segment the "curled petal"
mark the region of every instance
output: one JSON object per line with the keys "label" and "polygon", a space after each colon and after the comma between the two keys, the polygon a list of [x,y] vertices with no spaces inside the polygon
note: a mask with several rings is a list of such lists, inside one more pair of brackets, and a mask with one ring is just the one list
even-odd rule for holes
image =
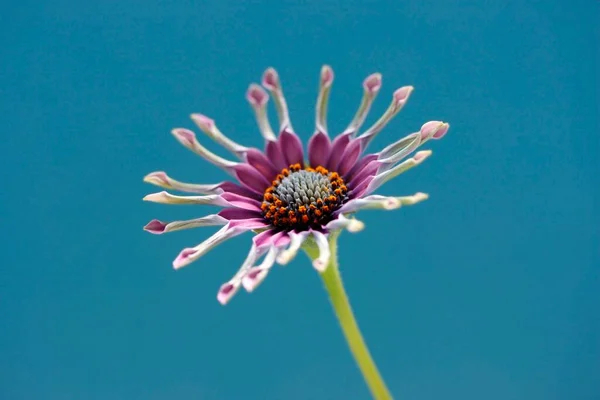
{"label": "curled petal", "polygon": [[404,158],[418,147],[421,143],[421,132],[417,132],[408,135],[384,148],[383,150],[379,152],[378,159],[383,163],[388,164],[392,164]]}
{"label": "curled petal", "polygon": [[326,235],[318,231],[312,231],[312,235],[316,245],[317,245],[319,251],[319,255],[313,262],[313,266],[319,273],[323,273],[327,269],[331,255],[328,241]]}
{"label": "curled petal", "polygon": [[333,71],[330,66],[324,65],[321,70],[320,82],[316,108],[316,132],[321,132],[327,135],[327,122],[326,118],[327,114],[327,108],[329,96],[334,77]]}
{"label": "curled petal", "polygon": [[217,232],[206,240],[195,247],[183,249],[173,262],[173,267],[177,269],[181,268],[195,261],[212,249],[227,240],[250,230],[262,228],[267,226],[262,219],[252,220],[238,221],[238,223],[233,223],[236,221],[231,221]]}
{"label": "curled petal", "polygon": [[228,220],[220,215],[214,214],[200,218],[181,221],[165,222],[155,219],[149,222],[143,229],[154,234],[161,234],[173,231],[208,226],[223,225],[227,224]]}
{"label": "curled petal", "polygon": [[367,116],[372,104],[380,89],[381,88],[382,80],[381,74],[375,73],[368,76],[363,83],[364,94],[358,109],[354,117],[343,133],[349,133],[353,136],[360,128],[364,122]]}
{"label": "curled petal", "polygon": [[303,231],[298,233],[294,232],[289,233],[290,242],[289,247],[285,250],[281,252],[277,258],[277,262],[282,265],[284,265],[288,263],[294,258],[304,242],[307,238],[310,232],[306,231]]}
{"label": "curled petal", "polygon": [[413,157],[406,160],[400,164],[376,175],[370,183],[367,192],[371,193],[382,185],[386,182],[393,178],[414,167],[420,164],[433,153],[429,150],[424,150],[416,153]]}
{"label": "curled petal", "polygon": [[254,111],[259,129],[264,139],[268,141],[272,141],[277,140],[269,122],[267,114],[266,107],[269,97],[263,88],[256,84],[251,84],[246,93],[246,98],[250,104]]}
{"label": "curled petal", "polygon": [[325,166],[330,156],[331,147],[331,143],[329,138],[326,133],[318,131],[313,135],[309,141],[308,146],[308,153],[310,166],[314,168],[318,166]]}
{"label": "curled petal", "polygon": [[338,218],[328,223],[325,228],[330,231],[334,231],[338,230],[345,229],[352,233],[358,232],[364,229],[364,223],[354,218],[346,218],[343,214],[339,214]]}
{"label": "curled petal", "polygon": [[258,248],[253,244],[245,260],[235,275],[227,282],[220,286],[217,296],[217,300],[223,305],[227,304],[232,297],[237,293],[241,284],[243,278],[251,267],[256,261],[266,250]]}
{"label": "curled petal", "polygon": [[398,89],[394,92],[391,104],[377,122],[376,122],[362,134],[359,137],[365,149],[370,142],[405,105],[410,95],[414,88],[411,86],[406,86]]}
{"label": "curled petal", "polygon": [[447,132],[449,128],[449,124],[439,121],[429,121],[422,126],[420,130],[421,136],[421,141],[424,142],[431,139],[441,139]]}
{"label": "curled petal", "polygon": [[280,124],[280,132],[287,128],[288,130],[293,131],[289,117],[289,114],[287,105],[279,78],[278,74],[274,68],[269,68],[263,73],[262,85],[269,91],[270,91],[274,101]]}
{"label": "curled petal", "polygon": [[192,204],[213,205],[225,207],[231,205],[220,195],[192,196],[181,196],[173,195],[165,191],[160,192],[154,193],[145,196],[142,200],[164,204],[178,204],[176,205]]}
{"label": "curled petal", "polygon": [[192,119],[201,130],[208,136],[234,154],[243,159],[248,148],[237,143],[230,139],[221,132],[211,118],[201,114],[196,113],[191,115]]}
{"label": "curled petal", "polygon": [[263,281],[275,262],[276,257],[279,251],[278,247],[271,246],[269,250],[262,263],[256,267],[250,268],[244,276],[242,280],[242,284],[248,292],[252,292]]}
{"label": "curled petal", "polygon": [[340,212],[347,213],[352,213],[360,210],[373,209],[380,209],[391,210],[396,209],[402,206],[411,205],[418,203],[427,199],[428,195],[420,192],[410,196],[396,197],[392,197],[376,195],[367,196],[363,198],[352,200],[344,205],[340,210]]}
{"label": "curled petal", "polygon": [[198,142],[194,133],[188,129],[178,128],[171,131],[172,133],[179,142],[189,149],[202,157],[211,163],[231,173],[233,169],[239,163],[227,160],[213,153],[204,147]]}
{"label": "curled petal", "polygon": [[304,160],[302,143],[298,136],[294,133],[287,130],[283,130],[280,135],[279,139],[279,143],[280,149],[284,155],[287,164],[290,165],[298,163],[302,165],[304,164]]}

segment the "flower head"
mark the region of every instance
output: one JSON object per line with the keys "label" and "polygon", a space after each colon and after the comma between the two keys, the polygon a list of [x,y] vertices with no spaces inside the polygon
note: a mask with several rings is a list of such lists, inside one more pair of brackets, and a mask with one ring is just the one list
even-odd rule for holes
{"label": "flower head", "polygon": [[[278,73],[271,67],[264,72],[261,86],[252,83],[245,95],[255,114],[259,129],[265,141],[264,150],[246,147],[235,142],[223,134],[212,119],[200,114],[192,114],[192,119],[201,131],[235,155],[237,161],[221,158],[201,145],[192,131],[185,129],[175,129],[171,132],[181,144],[231,175],[238,183],[228,181],[212,184],[196,184],[184,183],[171,178],[165,172],[153,172],[145,177],[144,181],[163,188],[195,194],[191,196],[177,196],[164,191],[147,195],[143,200],[169,204],[209,204],[224,208],[219,213],[185,221],[165,222],[153,220],[143,228],[153,234],[206,226],[223,226],[220,230],[198,245],[183,249],[173,262],[174,269],[183,268],[225,241],[248,231],[256,232],[249,252],[239,271],[220,288],[216,299],[223,304],[227,303],[242,285],[250,293],[263,281],[275,263],[287,264],[308,240],[319,250],[319,255],[312,264],[321,273],[327,267],[330,255],[328,234],[344,229],[354,233],[365,226],[352,216],[361,209],[378,209],[391,210],[427,199],[427,195],[422,193],[401,197],[389,197],[373,194],[384,183],[424,161],[432,151],[419,151],[408,158],[418,147],[429,140],[442,138],[450,128],[446,122],[428,121],[417,131],[374,153],[365,152],[369,143],[404,106],[413,90],[411,86],[401,87],[394,92],[389,107],[371,127],[358,134],[371,106],[381,87],[381,74],[372,74],[363,81],[364,94],[355,116],[343,132],[331,139],[327,130],[326,116],[329,94],[334,78],[332,68],[323,66],[321,73],[316,109],[315,131],[308,143],[306,158],[302,142],[293,130]],[[279,126],[277,135],[269,123],[266,109],[269,96],[263,87],[271,93],[278,114]]]}

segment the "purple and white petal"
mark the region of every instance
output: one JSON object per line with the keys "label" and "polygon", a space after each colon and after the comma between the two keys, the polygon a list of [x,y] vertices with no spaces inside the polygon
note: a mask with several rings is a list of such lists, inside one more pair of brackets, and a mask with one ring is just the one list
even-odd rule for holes
{"label": "purple and white petal", "polygon": [[366,193],[371,193],[388,181],[414,167],[420,164],[428,158],[432,154],[432,150],[424,150],[416,153],[413,157],[406,160],[400,164],[383,172],[377,174],[370,183]]}
{"label": "purple and white petal", "polygon": [[189,220],[165,222],[155,219],[149,222],[143,229],[154,234],[161,234],[174,231],[209,226],[214,226],[225,225],[228,223],[228,219],[216,214]]}
{"label": "purple and white petal", "polygon": [[251,267],[256,261],[267,249],[259,249],[253,244],[245,260],[235,275],[227,282],[221,285],[217,295],[217,299],[222,305],[226,305],[239,289],[242,283],[243,278]]}
{"label": "purple and white petal", "polygon": [[257,288],[262,282],[266,277],[268,273],[274,264],[277,256],[280,251],[277,247],[273,245],[269,249],[263,261],[260,265],[251,268],[247,271],[242,280],[242,284],[246,290],[246,291],[251,292]]}
{"label": "purple and white petal", "polygon": [[392,165],[403,159],[415,150],[421,143],[421,132],[416,132],[410,134],[403,138],[389,145],[379,152],[378,160],[383,164]]}
{"label": "purple and white petal", "polygon": [[427,199],[428,195],[420,192],[411,196],[393,197],[377,195],[365,196],[367,197],[352,200],[347,203],[340,209],[340,213],[353,213],[361,210],[374,209],[378,209],[393,210],[403,206],[416,204]]}
{"label": "purple and white petal", "polygon": [[269,68],[263,73],[262,84],[271,94],[273,98],[277,112],[280,125],[280,132],[286,129],[293,131],[286,102],[278,74],[274,68]]}
{"label": "purple and white petal", "polygon": [[351,169],[356,163],[359,158],[362,151],[361,140],[353,139],[347,146],[337,167],[336,170],[340,175],[344,177]]}
{"label": "purple and white petal", "polygon": [[414,88],[411,86],[406,86],[398,89],[394,92],[391,104],[377,122],[376,122],[362,134],[358,137],[361,141],[365,149],[370,142],[404,106]]}
{"label": "purple and white petal", "polygon": [[248,148],[239,144],[225,136],[218,128],[212,119],[202,114],[195,113],[191,114],[191,118],[202,131],[213,140],[218,143],[237,156],[243,159]]}
{"label": "purple and white petal", "polygon": [[350,142],[351,138],[351,133],[342,133],[333,140],[329,159],[326,166],[327,169],[335,171],[341,159],[343,154]]}
{"label": "purple and white petal", "polygon": [[333,70],[327,64],[321,68],[319,90],[316,107],[316,132],[321,132],[327,135],[327,108],[329,96],[334,77]]}
{"label": "purple and white petal", "polygon": [[256,84],[251,84],[246,93],[246,98],[250,104],[254,111],[260,132],[264,139],[268,141],[276,141],[276,136],[271,127],[267,114],[266,106],[269,99],[268,95],[262,87]]}
{"label": "purple and white petal", "polygon": [[327,269],[331,255],[330,249],[328,241],[327,236],[321,232],[317,231],[312,231],[312,236],[317,247],[319,251],[319,255],[313,262],[313,266],[319,273],[323,273]]}
{"label": "purple and white petal", "polygon": [[241,195],[236,194],[234,193],[226,192],[221,195],[221,197],[228,202],[228,207],[235,207],[248,210],[256,211],[260,211],[260,207],[261,203],[258,200]]}
{"label": "purple and white petal", "polygon": [[364,93],[357,112],[348,126],[344,131],[344,133],[349,133],[353,136],[356,134],[364,122],[367,116],[372,104],[380,89],[381,88],[382,80],[381,74],[375,73],[370,75],[364,80],[363,85]]}
{"label": "purple and white petal", "polygon": [[255,219],[257,220],[231,221],[217,232],[206,240],[195,247],[183,249],[173,262],[173,267],[177,269],[181,268],[195,261],[212,249],[225,241],[248,231],[263,228],[267,226],[262,219]]}
{"label": "purple and white petal", "polygon": [[331,221],[324,227],[329,231],[333,231],[345,229],[352,233],[358,232],[364,229],[364,223],[354,218],[346,218],[343,214],[339,214],[337,219]]}
{"label": "purple and white petal", "polygon": [[259,210],[252,210],[241,208],[225,208],[218,213],[218,215],[228,221],[231,220],[242,220],[249,219],[262,218],[262,212]]}
{"label": "purple and white petal", "polygon": [[194,133],[189,130],[181,128],[172,129],[172,133],[179,142],[192,151],[205,159],[212,164],[225,170],[229,173],[232,173],[234,167],[240,163],[227,160],[213,153],[204,147],[198,142]]}
{"label": "purple and white petal", "polygon": [[288,263],[294,258],[306,239],[308,238],[309,232],[307,231],[298,232],[289,232],[290,243],[288,248],[281,252],[277,258],[277,263],[284,265]]}
{"label": "purple and white petal", "polygon": [[143,200],[157,203],[166,204],[186,205],[190,204],[201,205],[212,205],[224,207],[231,206],[229,202],[222,197],[222,195],[190,196],[181,196],[173,195],[165,191],[154,193],[145,196]]}

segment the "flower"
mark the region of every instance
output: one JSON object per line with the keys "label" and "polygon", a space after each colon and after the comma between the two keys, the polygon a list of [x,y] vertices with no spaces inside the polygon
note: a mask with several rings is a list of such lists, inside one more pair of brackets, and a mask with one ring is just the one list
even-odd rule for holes
{"label": "flower", "polygon": [[227,181],[214,184],[193,184],[176,181],[163,172],[152,172],[143,181],[168,189],[196,194],[192,196],[177,196],[164,191],[147,195],[143,200],[168,204],[206,204],[224,207],[219,213],[185,221],[165,222],[154,219],[143,228],[153,234],[206,226],[224,226],[208,239],[194,247],[183,249],[173,262],[174,269],[179,269],[195,261],[222,242],[248,231],[256,232],[249,253],[238,272],[218,290],[217,300],[225,305],[242,286],[250,293],[263,281],[275,263],[287,264],[307,242],[313,243],[319,251],[312,264],[318,272],[324,272],[331,255],[328,240],[328,235],[343,229],[353,232],[361,230],[364,224],[350,216],[363,209],[378,209],[391,210],[428,199],[424,192],[402,197],[389,197],[373,194],[384,183],[422,162],[432,154],[429,150],[419,151],[407,159],[418,147],[429,140],[442,138],[450,128],[446,122],[429,121],[418,130],[375,153],[364,153],[370,142],[404,106],[413,90],[412,86],[401,87],[393,93],[391,104],[379,119],[361,134],[358,133],[381,86],[381,74],[369,75],[363,82],[364,94],[355,116],[344,131],[332,139],[327,135],[326,114],[329,95],[334,76],[330,66],[324,66],[321,71],[319,90],[316,107],[316,129],[308,143],[306,159],[302,144],[292,127],[278,74],[273,68],[266,69],[261,82],[273,97],[280,125],[278,134],[274,133],[268,120],[266,107],[270,95],[258,84],[250,85],[246,97],[255,114],[259,129],[265,141],[264,151],[239,145],[223,134],[212,119],[200,114],[192,114],[191,118],[204,133],[235,155],[239,161],[232,161],[216,155],[201,145],[192,131],[180,128],[171,131],[180,143],[237,179],[238,183]]}

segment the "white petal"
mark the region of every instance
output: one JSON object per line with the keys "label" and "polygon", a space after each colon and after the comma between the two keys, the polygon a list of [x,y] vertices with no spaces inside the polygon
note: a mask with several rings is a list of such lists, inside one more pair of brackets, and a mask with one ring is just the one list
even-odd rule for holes
{"label": "white petal", "polygon": [[256,84],[251,84],[246,93],[246,97],[254,111],[258,126],[261,133],[265,140],[272,141],[276,140],[276,137],[272,129],[268,119],[266,107],[269,97],[262,87]]}
{"label": "white petal", "polygon": [[429,197],[427,194],[419,192],[411,196],[392,197],[377,195],[373,195],[358,199],[353,200],[345,204],[340,210],[340,212],[347,213],[352,213],[360,210],[373,209],[380,209],[391,210],[396,209],[404,205],[412,205],[425,200]]}
{"label": "white petal", "polygon": [[144,177],[143,181],[166,189],[176,190],[185,192],[203,194],[219,194],[224,192],[220,187],[223,183],[211,184],[192,184],[181,182],[169,177],[164,171],[157,171],[149,174]]}
{"label": "white petal", "polygon": [[408,159],[400,164],[376,175],[370,183],[367,189],[366,193],[371,193],[381,186],[386,182],[395,177],[420,164],[433,153],[429,150],[424,150],[416,153],[413,157]]}
{"label": "white petal", "polygon": [[370,75],[364,80],[363,85],[364,91],[362,99],[357,112],[348,126],[344,131],[344,133],[351,133],[353,137],[360,128],[364,122],[367,116],[373,102],[381,87],[382,79],[381,74],[375,73]]}
{"label": "white petal", "polygon": [[192,204],[213,205],[225,207],[231,206],[231,204],[221,197],[221,195],[192,196],[181,196],[173,195],[165,191],[154,193],[145,196],[142,200],[164,204],[178,204],[176,205]]}
{"label": "white petal", "polygon": [[299,233],[293,232],[289,233],[290,240],[290,244],[287,249],[282,251],[277,258],[277,263],[284,265],[288,263],[294,258],[304,242],[307,238],[309,234],[308,230]]}
{"label": "white petal", "polygon": [[207,226],[224,225],[228,224],[228,220],[216,214],[212,214],[204,217],[189,220],[175,221],[167,223],[156,219],[149,222],[143,229],[154,234],[160,234],[174,231],[194,228]]}
{"label": "white petal", "polygon": [[293,132],[293,130],[290,119],[287,105],[278,74],[274,68],[268,68],[263,75],[262,84],[271,94],[273,98],[277,112],[280,125],[280,132],[286,129],[291,132]]}
{"label": "white petal", "polygon": [[316,131],[327,134],[327,122],[326,120],[329,95],[334,76],[331,67],[324,65],[321,70],[319,90],[316,108]]}
{"label": "white petal", "polygon": [[243,159],[248,148],[237,143],[225,136],[218,128],[212,119],[201,114],[192,114],[191,117],[198,127],[209,137],[239,157]]}
{"label": "white petal", "polygon": [[179,142],[189,149],[202,157],[211,163],[225,170],[230,174],[234,173],[233,169],[238,163],[223,158],[213,153],[201,145],[196,138],[195,134],[189,130],[181,128],[172,129],[172,133]]}
{"label": "white petal", "polygon": [[313,262],[313,266],[318,272],[323,273],[327,269],[331,255],[328,241],[327,236],[322,233],[318,231],[312,231],[312,234],[319,251],[319,256]]}
{"label": "white petal", "polygon": [[258,248],[253,244],[245,260],[235,275],[227,282],[220,286],[217,296],[217,300],[223,305],[227,304],[229,301],[237,292],[242,283],[243,278],[254,263],[266,250]]}
{"label": "white petal", "polygon": [[274,264],[276,257],[280,250],[276,246],[271,246],[268,252],[263,261],[260,265],[249,269],[245,274],[242,280],[242,284],[247,291],[251,292],[259,286],[266,277],[269,271]]}
{"label": "white petal", "polygon": [[343,214],[339,214],[338,218],[330,222],[325,226],[330,231],[345,229],[352,233],[358,232],[364,229],[364,223],[354,218],[346,218]]}

